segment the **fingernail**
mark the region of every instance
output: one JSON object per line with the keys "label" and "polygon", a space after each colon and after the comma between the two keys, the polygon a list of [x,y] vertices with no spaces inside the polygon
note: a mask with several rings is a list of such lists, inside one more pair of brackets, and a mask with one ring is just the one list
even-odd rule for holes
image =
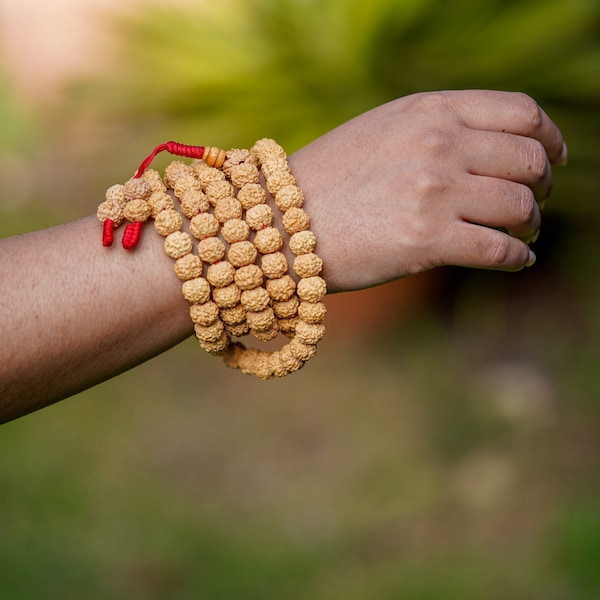
{"label": "fingernail", "polygon": [[536,256],[534,252],[530,250],[529,251],[529,256],[527,262],[525,263],[525,267],[529,267],[535,264],[536,260]]}
{"label": "fingernail", "polygon": [[559,160],[559,166],[566,166],[568,162],[568,150],[567,146],[565,142],[563,142],[563,143]]}

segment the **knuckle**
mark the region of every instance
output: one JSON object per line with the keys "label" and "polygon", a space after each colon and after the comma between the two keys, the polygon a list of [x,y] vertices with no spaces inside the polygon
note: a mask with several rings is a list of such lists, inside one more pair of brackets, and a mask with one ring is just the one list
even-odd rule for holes
{"label": "knuckle", "polygon": [[414,191],[419,198],[425,198],[430,199],[447,191],[451,184],[446,175],[435,169],[430,167],[422,169],[418,176],[414,179]]}
{"label": "knuckle", "polygon": [[542,179],[546,176],[548,161],[545,149],[540,142],[530,139],[528,142],[528,146],[525,151],[525,156],[524,158],[527,166],[527,170],[535,179]]}
{"label": "knuckle", "polygon": [[430,129],[422,133],[420,143],[422,148],[428,155],[436,157],[447,154],[453,148],[453,136],[447,132],[439,129]]}
{"label": "knuckle", "polygon": [[521,92],[515,92],[513,97],[517,109],[522,116],[528,128],[531,132],[538,130],[542,123],[542,110],[538,103],[530,96]]}
{"label": "knuckle", "polygon": [[507,264],[509,260],[511,252],[511,246],[510,239],[506,235],[501,237],[497,237],[486,247],[485,254],[487,258],[487,263],[492,267],[501,267]]}
{"label": "knuckle", "polygon": [[538,214],[537,204],[533,192],[528,188],[524,186],[521,186],[515,198],[515,212],[518,222],[525,224],[535,224],[538,219]]}

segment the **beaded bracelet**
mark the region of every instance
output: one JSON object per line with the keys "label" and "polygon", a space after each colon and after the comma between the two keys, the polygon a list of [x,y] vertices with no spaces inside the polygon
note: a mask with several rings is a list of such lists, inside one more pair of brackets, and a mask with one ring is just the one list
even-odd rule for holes
{"label": "beaded bracelet", "polygon": [[[182,293],[190,305],[190,314],[200,346],[209,353],[222,356],[226,365],[263,379],[284,376],[301,368],[316,352],[316,347],[324,333],[326,283],[320,275],[324,263],[315,252],[316,238],[309,228],[310,219],[303,208],[304,197],[290,170],[285,151],[273,140],[261,139],[250,150],[234,149],[227,152],[215,147],[189,146],[172,142],[159,145],[142,163],[134,176],[124,184],[110,187],[96,214],[103,224],[103,246],[112,246],[114,239],[113,230],[127,220],[122,242],[124,249],[133,250],[139,242],[143,222],[153,219],[156,232],[164,237],[165,252],[174,260],[174,272],[182,282]],[[244,346],[241,342],[231,340],[251,333],[259,340],[268,341],[281,332],[291,340],[279,350],[270,352]],[[176,159],[166,167],[164,177],[149,167],[156,154],[165,150],[174,155],[195,159],[190,165]],[[274,212],[267,200],[269,193],[280,213],[285,235],[273,226]],[[285,240],[295,257],[292,268],[299,281],[292,279],[284,250]],[[177,211],[174,199],[180,204]]]}

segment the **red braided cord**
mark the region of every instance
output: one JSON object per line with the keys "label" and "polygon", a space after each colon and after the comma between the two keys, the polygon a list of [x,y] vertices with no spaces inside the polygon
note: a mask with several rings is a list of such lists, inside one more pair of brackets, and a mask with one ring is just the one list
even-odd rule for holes
{"label": "red braided cord", "polygon": [[113,245],[114,238],[113,234],[113,230],[114,224],[111,219],[106,219],[102,225],[102,245],[107,247]]}
{"label": "red braided cord", "polygon": [[123,248],[127,250],[132,250],[136,246],[139,241],[141,233],[142,222],[138,222],[129,223],[126,227],[123,235],[122,244]]}
{"label": "red braided cord", "polygon": [[149,166],[156,155],[165,150],[174,155],[192,158],[201,159],[204,153],[205,147],[201,146],[195,146],[178,143],[173,141],[166,142],[168,143],[158,145],[146,159],[142,163],[135,174],[134,178],[140,178],[144,172]]}

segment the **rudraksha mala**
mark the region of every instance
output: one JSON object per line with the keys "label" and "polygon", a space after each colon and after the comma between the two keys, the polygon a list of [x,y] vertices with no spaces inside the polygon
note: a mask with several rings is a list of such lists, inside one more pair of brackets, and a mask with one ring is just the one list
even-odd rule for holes
{"label": "rudraksha mala", "polygon": [[[128,220],[122,239],[124,249],[133,250],[139,241],[143,223],[152,218],[156,232],[164,237],[164,250],[174,261],[174,272],[182,282],[182,293],[190,305],[190,314],[200,346],[210,354],[223,356],[226,365],[265,379],[284,376],[298,370],[313,356],[324,333],[326,283],[321,276],[323,262],[315,252],[316,238],[309,228],[310,220],[303,208],[304,196],[290,170],[285,151],[274,140],[264,138],[258,141],[250,150],[232,149],[227,152],[215,147],[189,146],[172,142],[159,145],[141,164],[134,177],[107,190],[106,199],[98,208],[97,216],[103,224],[103,246],[112,246],[115,229]],[[272,352],[249,347],[235,340],[250,333],[265,342],[282,333],[291,340],[280,349]],[[149,167],[156,154],[165,150],[172,154],[193,159],[190,165],[176,159],[166,167],[164,177]],[[298,280],[292,277],[284,249],[286,243],[295,257],[291,267]],[[284,234],[275,227],[274,207],[279,211]]]}

